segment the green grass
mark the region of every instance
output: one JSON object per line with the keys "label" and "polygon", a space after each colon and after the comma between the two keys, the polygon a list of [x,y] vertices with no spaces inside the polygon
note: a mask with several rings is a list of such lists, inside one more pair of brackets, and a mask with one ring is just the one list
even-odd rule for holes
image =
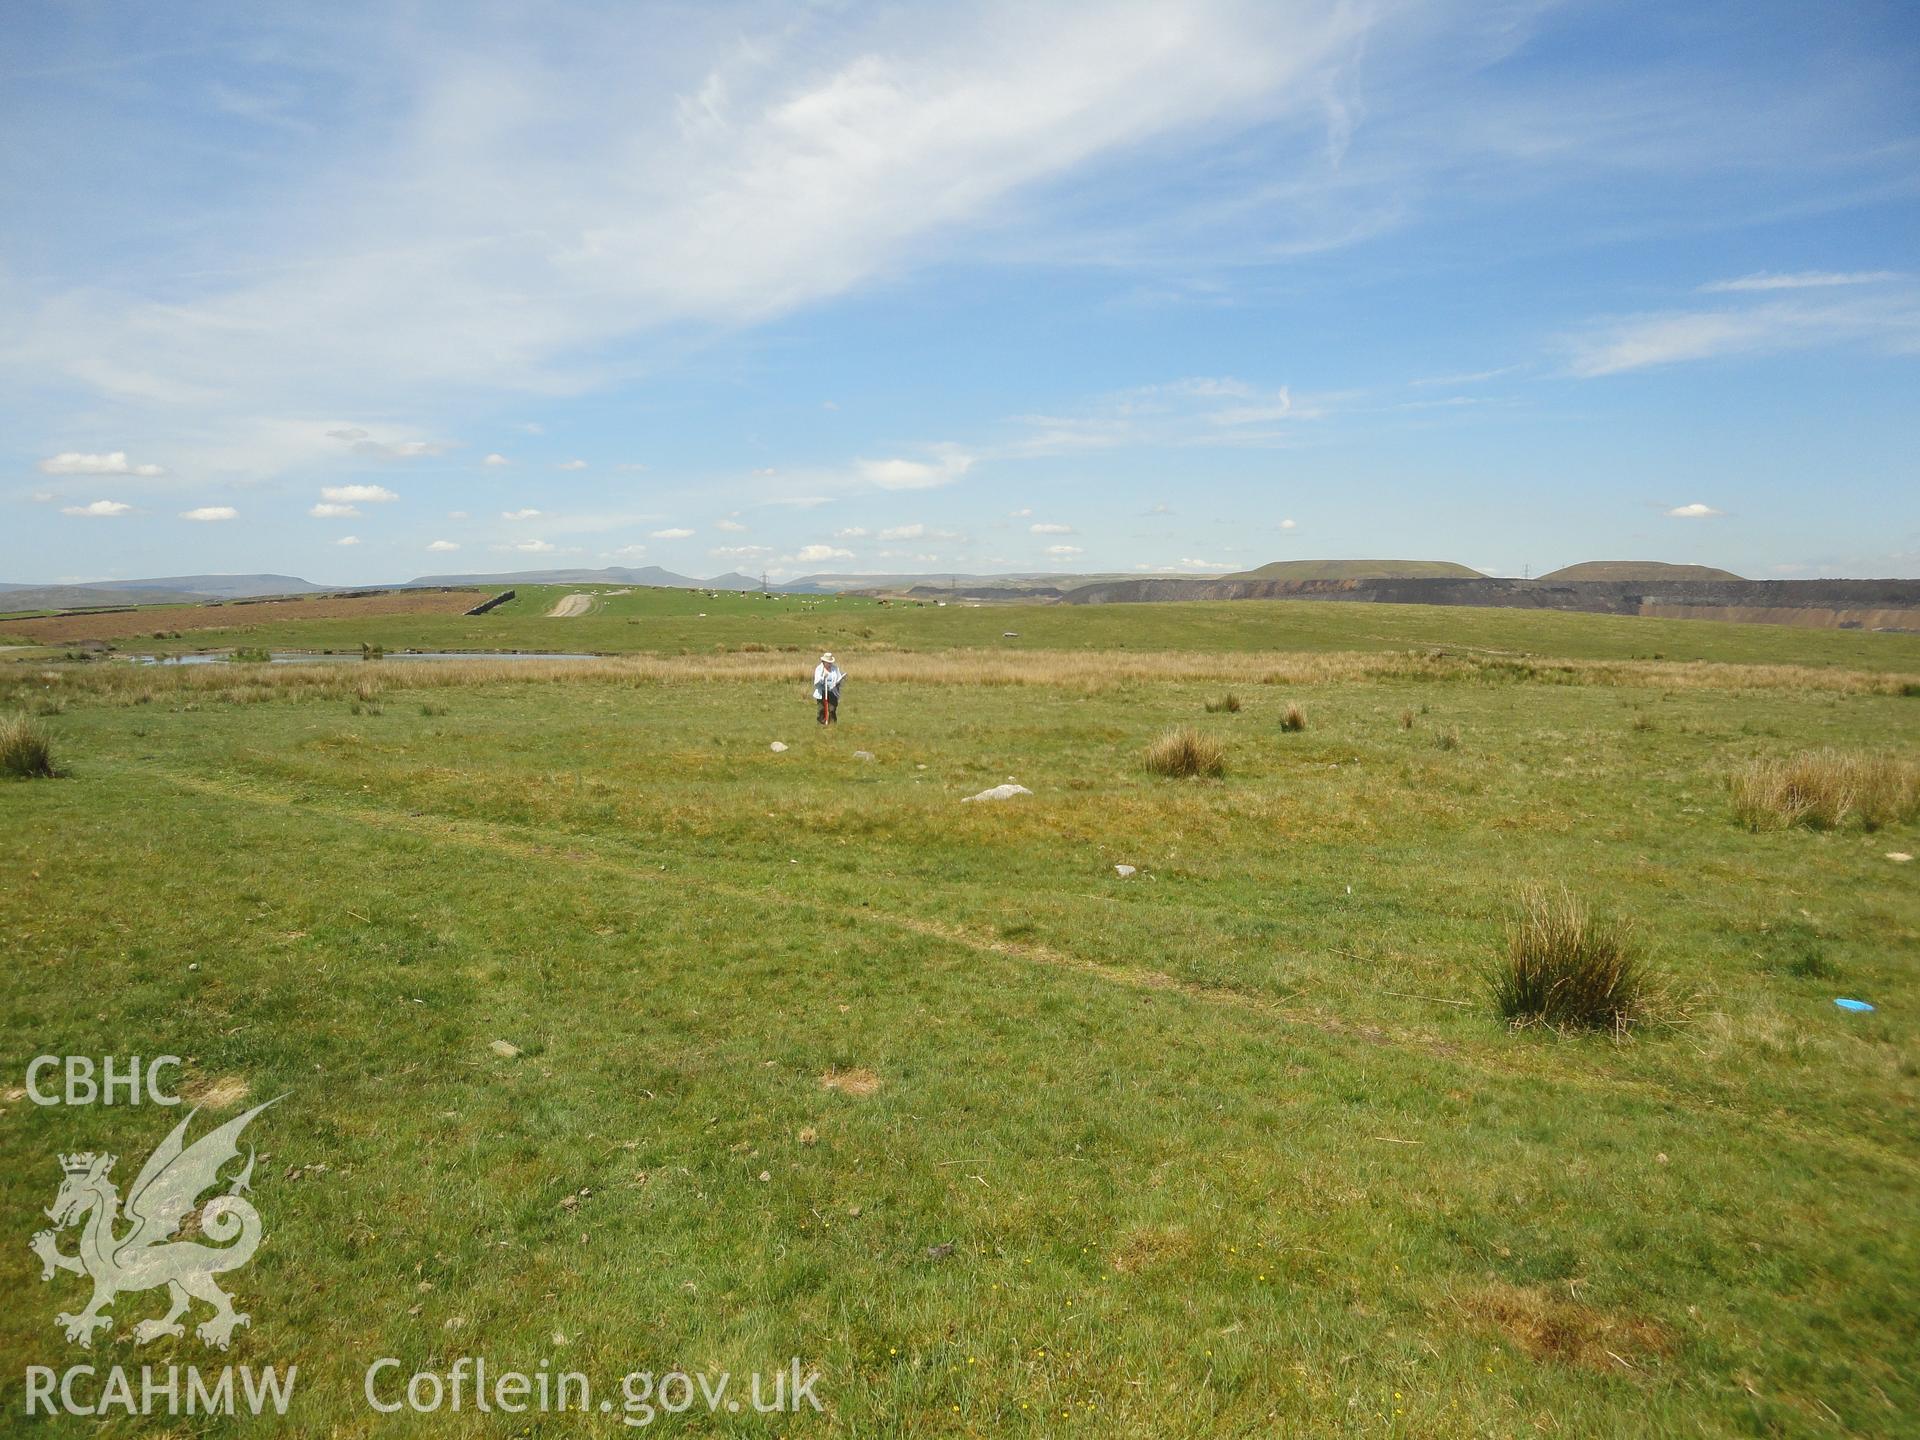
{"label": "green grass", "polygon": [[[1502,661],[1538,656],[1579,660],[1653,659],[1816,666],[1920,674],[1920,635],[1461,607],[1286,601],[1195,602],[1093,606],[882,603],[857,597],[773,596],[640,588],[621,595],[591,586],[523,586],[513,601],[483,616],[420,616],[242,625],[226,630],[184,632],[179,638],[126,640],[119,648],[130,653],[171,653],[245,645],[280,651],[306,648],[357,651],[363,643],[383,643],[388,650],[510,650],[677,654],[761,646],[811,657],[828,648],[852,658],[865,648],[1104,651],[1308,652],[1435,650]],[[573,592],[596,594],[593,611],[575,619],[544,619],[556,601]]]}
{"label": "green grass", "polygon": [[[283,1102],[254,1125],[268,1246],[230,1284],[254,1319],[228,1359],[301,1366],[290,1434],[376,1435],[360,1376],[373,1356],[442,1370],[459,1354],[615,1377],[629,1369],[772,1369],[794,1354],[822,1367],[825,1418],[727,1421],[726,1434],[913,1435],[1902,1435],[1920,1404],[1908,1353],[1920,1240],[1917,888],[1884,852],[1916,850],[1917,830],[1750,832],[1732,811],[1728,774],[1814,746],[1912,753],[1920,705],[1895,693],[1558,683],[1549,667],[1496,685],[1381,675],[1236,689],[1245,708],[1207,721],[1227,752],[1224,779],[1175,784],[1142,769],[1144,748],[1220,694],[1220,679],[1005,684],[862,682],[852,630],[935,649],[989,626],[1107,646],[1249,649],[1257,607],[1139,608],[908,612],[838,601],[793,613],[695,597],[724,644],[807,636],[852,654],[843,724],[819,731],[798,679],[595,677],[433,685],[402,665],[353,666],[327,691],[254,666],[140,675],[132,693],[104,665],[0,671],[0,706],[62,692],[52,730],[68,780],[0,788],[5,1051],[15,1077],[32,1054],[183,1054],[189,1091],[229,1076]],[[1691,1026],[1620,1041],[1509,1029],[1483,993],[1519,884],[1566,882],[1633,923],[1651,965],[1696,996]],[[13,1095],[0,1110],[0,1205],[19,1241],[0,1250],[6,1364],[208,1362],[193,1342],[127,1343],[154,1298],[125,1296],[106,1350],[84,1357],[53,1329],[81,1282],[42,1287],[25,1243],[58,1184],[57,1150],[115,1149],[132,1170],[178,1112],[40,1109]],[[498,633],[570,650],[597,627],[704,634],[677,602],[577,621],[504,617]],[[1794,633],[1804,663],[1902,660],[1901,637]],[[1530,617],[1348,606],[1381,636]],[[1549,616],[1589,655],[1658,623]],[[418,1433],[575,1435],[578,1419],[528,1417],[509,1431],[446,1416]],[[1274,628],[1335,626],[1336,606],[1271,610]],[[995,806],[958,801],[1011,776],[1037,793]],[[821,1076],[865,1069],[879,1082],[867,1097],[823,1088]],[[1745,627],[1677,626],[1740,652]],[[1308,732],[1278,733],[1286,703],[1312,714]],[[1872,999],[1876,1014],[1844,1015],[1833,995]],[[351,714],[368,677],[381,713]]]}

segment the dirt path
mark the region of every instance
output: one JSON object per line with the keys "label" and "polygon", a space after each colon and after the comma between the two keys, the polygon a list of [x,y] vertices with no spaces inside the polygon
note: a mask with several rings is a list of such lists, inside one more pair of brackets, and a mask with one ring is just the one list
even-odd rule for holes
{"label": "dirt path", "polygon": [[577,618],[588,613],[594,598],[590,593],[576,593],[564,597],[555,604],[545,618]]}

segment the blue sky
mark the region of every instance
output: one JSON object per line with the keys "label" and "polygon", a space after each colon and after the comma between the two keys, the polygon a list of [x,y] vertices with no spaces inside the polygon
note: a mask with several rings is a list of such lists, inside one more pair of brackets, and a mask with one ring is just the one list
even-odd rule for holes
{"label": "blue sky", "polygon": [[1911,5],[1466,3],[1432,0],[1034,4],[58,5],[16,9],[0,68],[0,579],[42,581],[267,570],[350,584],[434,573],[653,563],[686,573],[1238,569],[1285,557],[1443,557],[1508,575],[1599,557],[1703,561],[1753,576],[1920,575],[1920,22]]}

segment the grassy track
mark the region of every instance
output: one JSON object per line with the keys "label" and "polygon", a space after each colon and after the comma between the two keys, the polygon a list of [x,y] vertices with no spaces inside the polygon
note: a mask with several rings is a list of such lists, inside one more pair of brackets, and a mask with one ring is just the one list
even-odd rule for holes
{"label": "grassy track", "polygon": [[[1884,855],[1920,850],[1920,828],[1750,834],[1732,820],[1724,776],[1741,761],[1819,746],[1910,753],[1920,741],[1920,702],[1889,685],[1667,684],[1654,666],[1573,677],[1323,666],[1314,681],[1239,685],[1240,713],[1204,713],[1222,685],[1035,654],[1020,684],[964,684],[991,655],[864,682],[859,647],[996,646],[1242,652],[1279,644],[1326,652],[1435,645],[1920,671],[1908,638],[1376,606],[927,610],[634,594],[552,622],[546,592],[525,594],[492,632],[520,648],[653,649],[824,642],[850,663],[845,725],[819,733],[796,675],[603,668],[556,679],[354,665],[319,681],[242,665],[204,674],[12,667],[0,699],[44,707],[69,777],[0,786],[7,1077],[35,1053],[181,1053],[189,1092],[226,1080],[287,1100],[256,1123],[266,1247],[231,1285],[254,1318],[229,1359],[301,1366],[287,1434],[387,1434],[359,1391],[371,1358],[442,1371],[461,1353],[530,1370],[544,1357],[610,1384],[628,1370],[772,1371],[793,1354],[821,1367],[826,1416],[716,1422],[745,1435],[1904,1435],[1920,1409],[1910,1357],[1920,1246],[1915,872]],[[1501,1029],[1481,987],[1516,885],[1561,880],[1636,926],[1688,1024],[1622,1044]],[[0,1209],[19,1233],[0,1253],[2,1382],[77,1358],[51,1323],[80,1282],[43,1287],[25,1243],[59,1181],[55,1151],[115,1148],[130,1171],[174,1117],[143,1109],[42,1110],[11,1094],[0,1112]],[[1153,737],[1189,721],[1228,745],[1224,780],[1156,780],[1138,762]],[[398,1426],[415,1434],[624,1434],[616,1418],[466,1416]],[[97,1363],[207,1362],[194,1342],[129,1343],[153,1297],[125,1296]],[[958,801],[1012,776],[1037,793],[1000,807]],[[867,1071],[873,1094],[824,1088],[821,1077]],[[1834,994],[1873,999],[1874,1015],[1843,1015]],[[411,618],[404,643],[454,644]],[[1306,710],[1305,733],[1279,733],[1287,702]],[[692,1415],[656,1429],[712,1433]]]}

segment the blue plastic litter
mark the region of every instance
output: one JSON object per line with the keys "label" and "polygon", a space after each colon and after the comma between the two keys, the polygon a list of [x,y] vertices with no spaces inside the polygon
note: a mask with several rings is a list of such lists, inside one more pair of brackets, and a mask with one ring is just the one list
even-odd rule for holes
{"label": "blue plastic litter", "polygon": [[1834,1000],[1835,1005],[1844,1010],[1856,1012],[1873,1012],[1876,1007],[1872,1004],[1858,999],[1839,997]]}

